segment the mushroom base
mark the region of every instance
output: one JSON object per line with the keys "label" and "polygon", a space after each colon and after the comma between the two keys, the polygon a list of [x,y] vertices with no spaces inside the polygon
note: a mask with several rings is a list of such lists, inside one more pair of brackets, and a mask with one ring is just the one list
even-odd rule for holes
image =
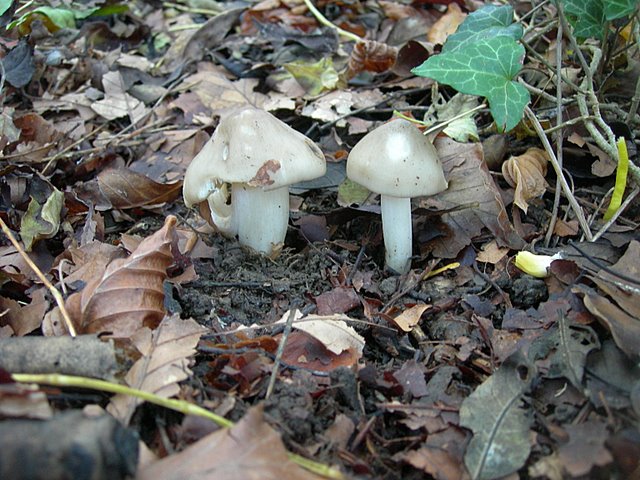
{"label": "mushroom base", "polygon": [[289,193],[287,187],[266,191],[261,188],[251,187],[244,184],[232,184],[232,195],[233,223],[236,227],[240,243],[267,255],[273,255],[278,252],[285,239],[289,216]]}
{"label": "mushroom base", "polygon": [[386,195],[381,195],[381,210],[384,242],[385,246],[385,258],[387,267],[398,273],[406,273],[410,267],[410,259],[412,252],[412,235],[411,202],[410,198],[395,197]]}

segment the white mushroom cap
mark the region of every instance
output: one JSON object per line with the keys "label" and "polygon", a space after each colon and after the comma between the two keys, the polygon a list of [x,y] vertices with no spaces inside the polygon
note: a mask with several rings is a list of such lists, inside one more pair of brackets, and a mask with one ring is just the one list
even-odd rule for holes
{"label": "white mushroom cap", "polygon": [[309,139],[265,111],[252,108],[245,108],[221,120],[212,137],[192,161],[187,169],[183,185],[183,197],[188,207],[198,204],[204,217],[214,225],[220,233],[229,236],[237,236],[240,243],[271,256],[276,256],[285,240],[289,216],[289,198],[288,185],[322,176],[326,170],[325,159],[320,149]]}
{"label": "white mushroom cap", "polygon": [[445,190],[447,186],[441,162],[435,149],[429,140],[408,120],[398,119],[380,126],[363,137],[350,152],[347,164],[347,174],[350,179],[379,194],[398,197],[430,196]]}
{"label": "white mushroom cap", "polygon": [[250,107],[243,109],[221,120],[212,137],[192,161],[185,174],[183,193],[186,205],[190,207],[207,199],[209,195],[217,191],[221,183],[246,184],[252,187],[260,187],[266,191],[322,176],[326,170],[325,158],[319,148],[308,138],[290,127],[266,111]]}

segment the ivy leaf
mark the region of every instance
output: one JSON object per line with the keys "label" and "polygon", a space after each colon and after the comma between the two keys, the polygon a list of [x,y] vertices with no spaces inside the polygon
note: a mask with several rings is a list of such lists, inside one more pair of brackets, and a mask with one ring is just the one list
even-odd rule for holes
{"label": "ivy leaf", "polygon": [[627,16],[631,15],[638,5],[638,0],[607,0],[604,4],[604,12],[606,20],[613,20]]}
{"label": "ivy leaf", "polygon": [[530,99],[529,94],[525,88],[513,80],[522,67],[521,60],[524,56],[524,47],[509,36],[497,36],[467,44],[451,52],[444,53],[430,57],[421,65],[412,70],[413,74],[431,78],[441,83],[449,85],[462,93],[487,97],[494,120],[500,130],[509,130],[515,127],[522,118],[523,112]]}
{"label": "ivy leaf", "polygon": [[578,38],[593,38],[602,39],[604,31],[603,28],[605,22],[604,9],[602,0],[562,0],[564,6],[566,15],[574,30],[574,35]]}
{"label": "ivy leaf", "polygon": [[523,27],[519,24],[512,24],[513,20],[513,8],[509,5],[497,7],[495,6],[487,6],[476,11],[468,15],[464,22],[459,26],[456,32],[448,37],[446,42],[442,49],[442,53],[453,52],[480,41],[498,36],[503,36],[517,41],[523,36]]}

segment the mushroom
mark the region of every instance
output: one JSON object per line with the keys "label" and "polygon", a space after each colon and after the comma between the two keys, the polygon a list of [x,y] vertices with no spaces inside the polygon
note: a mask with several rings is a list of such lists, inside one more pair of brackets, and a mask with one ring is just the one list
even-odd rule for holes
{"label": "mushroom", "polygon": [[350,152],[347,163],[347,176],[353,181],[362,185],[373,192],[381,194],[380,200],[385,251],[386,266],[398,273],[404,273],[409,269],[412,246],[411,197],[435,195],[448,187],[437,152],[429,140],[414,126],[408,120],[398,119],[385,124],[370,132],[361,139]]}
{"label": "mushroom", "polygon": [[289,198],[288,185],[322,176],[326,170],[325,160],[320,148],[304,135],[296,131],[266,111],[253,108],[244,108],[221,120],[211,138],[191,162],[185,174],[183,189],[184,202],[189,207],[199,204],[201,213],[225,236],[237,236],[241,243],[259,252],[272,256],[278,253],[285,239],[289,216]]}

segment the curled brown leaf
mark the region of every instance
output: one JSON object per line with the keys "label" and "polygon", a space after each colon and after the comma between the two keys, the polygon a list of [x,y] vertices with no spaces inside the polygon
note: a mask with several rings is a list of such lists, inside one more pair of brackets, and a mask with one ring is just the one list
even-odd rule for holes
{"label": "curled brown leaf", "polygon": [[548,156],[544,150],[537,148],[529,148],[524,154],[517,156],[513,156],[503,163],[502,168],[502,172],[505,179],[509,185],[515,188],[514,203],[526,213],[528,206],[528,201],[544,194],[547,184],[545,177],[547,172]]}
{"label": "curled brown leaf", "polygon": [[352,78],[362,71],[367,71],[377,73],[381,73],[390,69],[395,63],[398,52],[398,48],[379,42],[368,40],[361,42],[357,42],[354,47],[349,60],[347,70],[344,76],[348,79]]}
{"label": "curled brown leaf", "polygon": [[175,217],[169,216],[160,230],[142,241],[129,257],[112,261],[101,276],[88,281],[83,290],[72,295],[67,300],[66,305],[79,333],[99,333],[108,332],[115,337],[127,337],[142,327],[155,328],[165,315],[163,282],[167,277],[166,269],[173,263],[174,259],[171,249],[172,243],[177,242],[175,225],[177,221]]}

